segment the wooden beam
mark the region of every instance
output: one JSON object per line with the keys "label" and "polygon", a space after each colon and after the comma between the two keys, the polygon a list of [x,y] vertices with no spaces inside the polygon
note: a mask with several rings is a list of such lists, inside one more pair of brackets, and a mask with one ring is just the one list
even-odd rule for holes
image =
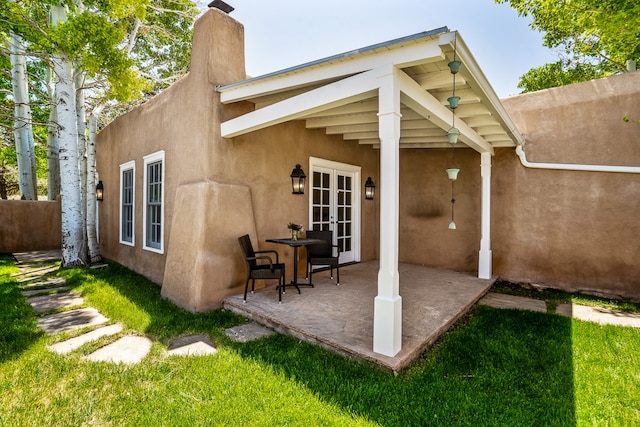
{"label": "wooden beam", "polygon": [[[410,106],[417,113],[428,119],[446,132],[451,127],[452,115],[451,111],[445,107],[432,95],[420,87],[421,86],[404,73],[398,70],[398,79],[400,90],[404,95],[402,99],[404,104]],[[468,126],[461,120],[456,120],[456,126],[460,131],[460,140],[478,152],[489,152],[493,154],[493,147]]]}
{"label": "wooden beam", "polygon": [[284,122],[303,118],[317,112],[342,106],[350,103],[367,99],[375,95],[379,84],[376,69],[313,90],[279,102],[221,123],[221,137],[229,138]]}

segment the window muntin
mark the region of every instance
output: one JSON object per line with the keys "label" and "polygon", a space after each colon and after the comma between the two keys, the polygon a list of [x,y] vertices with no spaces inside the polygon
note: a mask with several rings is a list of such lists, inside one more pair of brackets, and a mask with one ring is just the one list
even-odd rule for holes
{"label": "window muntin", "polygon": [[135,163],[134,161],[120,165],[120,217],[119,229],[120,243],[127,245],[134,246],[134,230],[135,232],[134,215],[135,187]]}
{"label": "window muntin", "polygon": [[163,253],[164,203],[164,151],[145,156],[145,159],[144,214],[144,249],[160,253]]}

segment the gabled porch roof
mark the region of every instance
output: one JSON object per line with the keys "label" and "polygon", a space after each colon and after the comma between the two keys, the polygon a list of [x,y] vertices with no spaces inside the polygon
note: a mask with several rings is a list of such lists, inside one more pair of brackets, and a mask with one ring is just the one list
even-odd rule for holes
{"label": "gabled porch roof", "polygon": [[491,158],[495,147],[514,147],[522,144],[523,140],[460,35],[444,27],[375,45],[217,88],[221,102],[227,104],[242,101],[254,102],[255,110],[221,123],[221,137],[229,138],[292,120],[304,120],[308,128],[324,128],[328,134],[343,134],[343,139],[380,148],[380,227],[378,291],[374,301],[373,351],[388,356],[398,355],[402,347],[402,302],[398,266],[399,217],[399,149],[404,148],[449,148],[447,133],[454,123],[454,117],[447,100],[454,92],[454,77],[447,64],[456,57],[462,64],[455,78],[455,94],[462,98],[455,112],[455,126],[460,133],[458,146],[465,145],[481,154],[481,233],[478,278],[490,279],[492,275],[492,255],[490,243],[490,196]]}
{"label": "gabled porch roof", "polygon": [[440,148],[449,147],[446,133],[452,125],[452,114],[447,101],[453,91],[453,77],[447,65],[455,56],[463,63],[456,77],[455,93],[461,98],[459,107],[455,111],[455,125],[461,132],[459,141],[479,152],[492,152],[495,147],[515,147],[524,141],[459,34],[444,27],[437,29],[377,44],[231,84],[217,87],[223,104],[246,101],[255,103],[256,110],[225,122],[221,126],[222,136],[228,138],[291,120],[305,120],[307,128],[324,128],[327,134],[342,134],[344,139],[379,148],[380,144],[378,115],[380,90],[384,80],[380,78],[395,68],[400,92],[401,114],[400,148]]}

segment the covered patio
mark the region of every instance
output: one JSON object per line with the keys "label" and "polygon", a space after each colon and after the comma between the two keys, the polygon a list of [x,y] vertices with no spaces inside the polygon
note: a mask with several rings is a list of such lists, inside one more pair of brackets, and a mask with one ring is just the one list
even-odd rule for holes
{"label": "covered patio", "polygon": [[[422,346],[405,344],[412,332],[403,330],[404,319],[412,319],[416,314],[405,315],[403,300],[412,280],[400,271],[400,149],[470,148],[479,154],[480,238],[477,259],[477,278],[487,280],[492,279],[491,220],[491,159],[496,147],[516,147],[524,142],[462,38],[457,32],[444,27],[386,42],[261,76],[216,88],[222,104],[253,103],[253,110],[220,123],[221,138],[233,138],[290,121],[304,120],[307,129],[324,129],[328,135],[342,134],[343,141],[379,149],[379,250],[376,276],[367,276],[366,282],[377,286],[369,286],[352,299],[374,311],[362,332],[367,346],[366,353],[387,361],[400,360]],[[475,298],[470,298],[459,307],[472,305]],[[450,229],[455,229],[452,206]],[[405,284],[400,295],[400,279]],[[390,367],[402,364],[390,361]],[[429,298],[429,291],[425,295],[420,298]],[[455,200],[452,187],[452,205]]]}
{"label": "covered patio", "polygon": [[326,271],[314,275],[314,288],[303,287],[299,295],[294,288],[289,288],[279,305],[275,286],[270,285],[254,294],[249,294],[244,304],[242,294],[228,297],[224,300],[224,308],[254,320],[281,333],[291,335],[347,356],[370,361],[394,372],[398,372],[409,365],[440,337],[488,291],[497,278],[481,279],[471,274],[401,263],[399,267],[400,285],[403,298],[402,323],[402,349],[393,356],[387,356],[373,351],[374,299],[377,294],[378,261],[370,261],[341,267],[341,285],[337,287]]}

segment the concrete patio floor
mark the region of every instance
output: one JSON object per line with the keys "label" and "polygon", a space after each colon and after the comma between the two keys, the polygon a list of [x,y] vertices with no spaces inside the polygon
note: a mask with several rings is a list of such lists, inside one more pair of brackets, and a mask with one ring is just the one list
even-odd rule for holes
{"label": "concrete patio floor", "polygon": [[242,300],[244,295],[236,295],[225,298],[223,307],[282,333],[291,335],[348,356],[368,360],[396,372],[402,370],[418,357],[443,334],[487,292],[496,279],[482,280],[470,274],[406,264],[399,264],[400,282],[400,292],[403,308],[403,317],[402,349],[393,358],[373,352],[373,317],[374,299],[377,294],[378,260],[341,267],[341,285],[337,287],[327,271],[314,274],[314,288],[302,287],[300,295],[294,288],[288,288],[279,305],[275,282],[269,282],[266,288],[248,295],[246,304]]}

